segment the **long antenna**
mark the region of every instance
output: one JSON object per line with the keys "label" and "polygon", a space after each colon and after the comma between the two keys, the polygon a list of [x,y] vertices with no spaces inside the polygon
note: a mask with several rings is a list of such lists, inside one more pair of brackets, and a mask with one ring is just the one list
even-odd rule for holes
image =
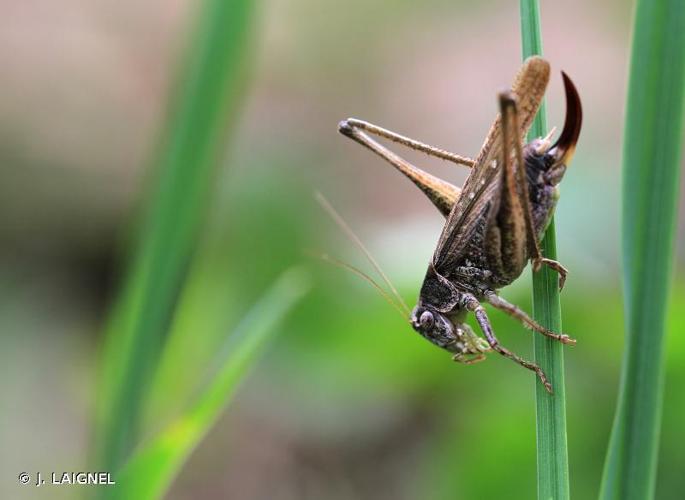
{"label": "long antenna", "polygon": [[330,256],[327,254],[321,254],[317,256],[327,262],[350,271],[370,283],[393,308],[400,314],[403,319],[406,319],[405,312],[400,305],[393,300],[392,296],[389,295],[387,291],[382,288],[371,276],[352,265]]}
{"label": "long antenna", "polygon": [[358,247],[363,253],[390,289],[400,305],[406,314],[410,315],[410,310],[397,290],[368,250],[357,236],[344,220],[321,193],[317,191],[315,194],[317,200],[322,207],[334,220],[337,224],[345,233]]}

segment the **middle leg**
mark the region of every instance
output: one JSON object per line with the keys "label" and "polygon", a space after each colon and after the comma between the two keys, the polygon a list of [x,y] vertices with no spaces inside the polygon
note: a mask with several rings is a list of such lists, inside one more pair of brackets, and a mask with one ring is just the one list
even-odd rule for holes
{"label": "middle leg", "polygon": [[539,324],[518,307],[510,303],[493,292],[485,294],[486,300],[494,307],[508,314],[514,318],[519,320],[523,325],[532,330],[548,337],[559,341],[565,344],[572,345],[576,345],[576,340],[564,334],[559,334],[551,331]]}
{"label": "middle leg", "polygon": [[499,341],[495,335],[488,318],[485,310],[481,304],[474,298],[466,304],[468,309],[474,312],[478,323],[492,349],[511,360],[536,373],[536,374],[547,391],[551,394],[553,393],[552,385],[547,378],[544,372],[538,365],[523,358],[511,351],[500,345]]}

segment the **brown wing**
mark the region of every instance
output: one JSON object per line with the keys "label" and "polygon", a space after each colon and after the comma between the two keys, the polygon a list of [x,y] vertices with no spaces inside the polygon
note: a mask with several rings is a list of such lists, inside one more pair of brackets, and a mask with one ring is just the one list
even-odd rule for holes
{"label": "brown wing", "polygon": [[[502,188],[502,169],[501,118],[499,114],[490,129],[469,176],[464,184],[460,197],[448,216],[433,256],[433,265],[437,271],[448,269],[461,257],[479,222],[499,199],[498,195]],[[520,134],[511,138],[522,142],[541,104],[549,79],[550,70],[548,62],[536,55],[526,60],[516,77],[512,89],[518,105]],[[508,151],[514,151],[513,145]],[[512,156],[511,161],[516,161]]]}

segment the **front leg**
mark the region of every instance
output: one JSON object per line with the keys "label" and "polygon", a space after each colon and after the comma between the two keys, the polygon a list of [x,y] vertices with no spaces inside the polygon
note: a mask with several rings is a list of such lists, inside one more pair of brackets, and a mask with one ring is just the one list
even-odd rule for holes
{"label": "front leg", "polygon": [[458,353],[453,355],[452,359],[457,362],[461,363],[465,365],[471,365],[480,362],[484,361],[486,358],[485,354],[479,353],[481,354],[467,353]]}

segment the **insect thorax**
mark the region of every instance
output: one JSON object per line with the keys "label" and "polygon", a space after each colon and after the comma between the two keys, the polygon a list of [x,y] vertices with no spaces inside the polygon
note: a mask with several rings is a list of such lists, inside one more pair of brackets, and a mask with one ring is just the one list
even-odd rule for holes
{"label": "insect thorax", "polygon": [[[491,248],[492,243],[488,237],[488,230],[496,215],[496,206],[488,201],[482,218],[474,227],[462,256],[448,269],[435,269],[431,263],[424,280],[420,294],[420,303],[442,313],[453,313],[463,309],[464,294],[472,295],[481,300],[486,292],[504,287],[514,281],[521,274],[528,260],[521,261],[520,266],[504,274],[497,271],[497,266],[493,259],[499,258],[498,249]],[[558,197],[557,185],[564,171],[550,178],[549,168],[555,160],[548,153],[540,154],[536,152],[538,145],[535,141],[524,147],[524,157],[533,222],[536,233],[539,239],[546,229],[552,217]]]}

